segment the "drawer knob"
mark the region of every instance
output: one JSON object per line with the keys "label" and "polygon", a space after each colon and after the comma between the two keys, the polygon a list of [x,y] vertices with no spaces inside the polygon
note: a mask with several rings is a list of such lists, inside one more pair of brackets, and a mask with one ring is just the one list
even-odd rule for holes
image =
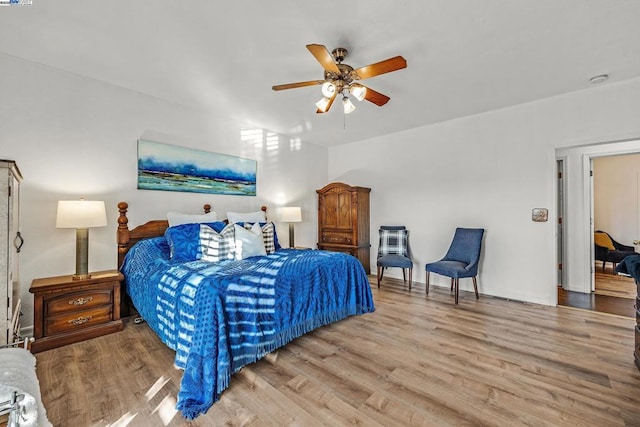
{"label": "drawer knob", "polygon": [[81,325],[91,320],[92,316],[88,316],[84,317],[78,317],[77,319],[69,320],[68,323],[70,323],[76,326]]}
{"label": "drawer knob", "polygon": [[74,300],[69,301],[69,305],[80,306],[90,302],[93,300],[93,297],[89,296],[91,297],[80,297]]}

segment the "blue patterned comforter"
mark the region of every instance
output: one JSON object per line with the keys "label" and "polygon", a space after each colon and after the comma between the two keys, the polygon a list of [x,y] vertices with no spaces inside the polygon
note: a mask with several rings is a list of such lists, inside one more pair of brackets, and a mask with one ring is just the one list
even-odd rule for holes
{"label": "blue patterned comforter", "polygon": [[186,418],[192,419],[209,409],[228,385],[231,375],[242,367],[259,359],[273,350],[314,329],[350,316],[374,311],[374,305],[367,276],[358,260],[347,254],[322,251],[282,249],[272,254],[238,261],[223,261],[216,263],[197,261],[178,263],[169,260],[169,248],[164,237],[141,241],[129,251],[122,268],[127,291],[138,311],[165,344],[176,351],[175,365],[184,370],[177,406]]}

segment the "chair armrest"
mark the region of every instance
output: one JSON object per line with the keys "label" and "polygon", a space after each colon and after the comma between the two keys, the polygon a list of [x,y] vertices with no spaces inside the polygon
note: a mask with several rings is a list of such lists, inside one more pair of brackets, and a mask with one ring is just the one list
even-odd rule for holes
{"label": "chair armrest", "polygon": [[616,250],[623,251],[635,251],[635,248],[632,246],[623,245],[623,244],[616,242],[614,242],[614,246],[616,247]]}

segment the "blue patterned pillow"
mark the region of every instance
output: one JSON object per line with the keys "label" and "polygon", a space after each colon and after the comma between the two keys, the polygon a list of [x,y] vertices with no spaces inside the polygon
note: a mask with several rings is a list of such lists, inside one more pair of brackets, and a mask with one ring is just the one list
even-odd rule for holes
{"label": "blue patterned pillow", "polygon": [[[192,223],[169,227],[165,232],[165,237],[169,245],[171,260],[179,262],[184,262],[193,261],[201,258],[202,254],[200,240],[200,224],[196,223]],[[223,230],[227,224],[223,222],[205,223],[217,232]]]}

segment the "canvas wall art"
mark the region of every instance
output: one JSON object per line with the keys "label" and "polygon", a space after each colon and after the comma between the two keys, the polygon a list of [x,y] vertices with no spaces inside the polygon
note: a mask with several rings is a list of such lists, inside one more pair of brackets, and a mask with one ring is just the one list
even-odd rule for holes
{"label": "canvas wall art", "polygon": [[138,189],[205,193],[252,196],[256,196],[256,185],[257,161],[233,156],[203,151],[139,139],[138,144]]}

